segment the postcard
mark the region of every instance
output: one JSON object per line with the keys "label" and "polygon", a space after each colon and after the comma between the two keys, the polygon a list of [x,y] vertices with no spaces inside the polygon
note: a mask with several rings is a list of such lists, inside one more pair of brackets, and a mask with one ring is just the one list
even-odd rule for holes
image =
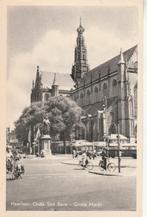
{"label": "postcard", "polygon": [[1,189],[2,194],[0,207],[3,216],[86,216],[132,216],[137,217],[141,216],[142,170],[141,166],[142,158],[142,90],[143,73],[142,62],[143,39],[142,35],[143,29],[143,1],[131,0],[119,1],[96,0],[88,1],[39,1],[1,1],[1,37],[1,46],[2,50],[1,63],[1,112],[2,152],[1,164],[2,172]]}

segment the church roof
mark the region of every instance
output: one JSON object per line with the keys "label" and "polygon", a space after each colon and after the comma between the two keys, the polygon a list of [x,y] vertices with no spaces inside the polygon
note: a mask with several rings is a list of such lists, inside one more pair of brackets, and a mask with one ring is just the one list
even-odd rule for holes
{"label": "church roof", "polygon": [[[85,110],[87,114],[97,114],[98,110],[100,110],[100,111],[104,109],[103,105],[104,105],[103,99],[102,101],[100,101],[94,104],[85,106],[84,110]],[[116,107],[117,105],[116,101],[117,103],[117,97],[111,97],[113,98],[108,98],[107,101],[107,111],[111,109],[111,107],[115,105]]]}
{"label": "church roof", "polygon": [[[61,73],[56,73],[56,85],[60,86],[59,87],[59,89],[68,90],[70,90],[72,87],[73,89],[74,83],[70,75],[71,74]],[[42,80],[43,88],[50,88],[52,86],[54,79],[55,73],[53,72],[49,72],[40,70],[41,76],[42,76]]]}
{"label": "church roof", "polygon": [[[108,74],[108,72],[111,73],[117,71],[118,64],[120,60],[120,54],[111,59],[99,65],[84,75],[84,76],[86,83],[92,82],[91,81],[91,80],[93,81],[99,78],[99,76],[100,74],[102,78],[103,76]],[[124,60],[130,61],[129,60],[133,54],[137,47],[137,45],[135,45],[135,46],[129,49],[124,52],[123,51]]]}

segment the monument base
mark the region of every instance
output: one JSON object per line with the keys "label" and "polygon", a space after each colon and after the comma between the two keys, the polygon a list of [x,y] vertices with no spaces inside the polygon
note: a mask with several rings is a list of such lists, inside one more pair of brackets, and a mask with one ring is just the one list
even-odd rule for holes
{"label": "monument base", "polygon": [[51,150],[51,137],[48,135],[43,135],[41,138],[41,148],[40,153],[42,157],[48,157],[52,155]]}

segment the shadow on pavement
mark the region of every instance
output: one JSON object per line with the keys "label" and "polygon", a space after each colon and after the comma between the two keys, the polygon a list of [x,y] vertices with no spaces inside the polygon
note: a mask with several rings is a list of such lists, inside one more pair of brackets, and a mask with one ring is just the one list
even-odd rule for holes
{"label": "shadow on pavement", "polygon": [[65,162],[61,162],[61,164],[72,165],[78,165],[78,163],[73,163]]}
{"label": "shadow on pavement", "polygon": [[81,168],[74,168],[74,170],[83,170],[81,171],[85,170],[85,168],[84,170],[81,166]]}
{"label": "shadow on pavement", "polygon": [[121,174],[112,173],[104,172],[100,172],[88,171],[90,173],[98,175],[107,176],[121,176]]}

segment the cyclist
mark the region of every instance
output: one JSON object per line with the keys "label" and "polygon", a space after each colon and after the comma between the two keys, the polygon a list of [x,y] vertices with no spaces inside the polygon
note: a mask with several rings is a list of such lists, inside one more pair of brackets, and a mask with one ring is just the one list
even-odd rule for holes
{"label": "cyclist", "polygon": [[105,149],[103,149],[101,155],[102,157],[103,167],[106,171],[107,163],[107,153]]}
{"label": "cyclist", "polygon": [[15,159],[15,168],[17,172],[18,176],[22,177],[21,176],[22,173],[23,175],[25,171],[24,166],[22,160],[20,156],[17,156]]}
{"label": "cyclist", "polygon": [[12,152],[8,147],[6,150],[6,169],[8,174],[9,172],[13,173],[14,169],[14,157]]}
{"label": "cyclist", "polygon": [[92,156],[94,160],[97,156],[96,149],[94,149],[92,155]]}

